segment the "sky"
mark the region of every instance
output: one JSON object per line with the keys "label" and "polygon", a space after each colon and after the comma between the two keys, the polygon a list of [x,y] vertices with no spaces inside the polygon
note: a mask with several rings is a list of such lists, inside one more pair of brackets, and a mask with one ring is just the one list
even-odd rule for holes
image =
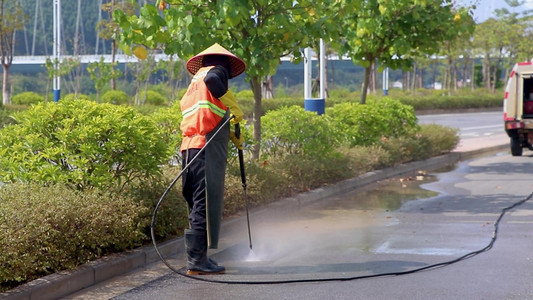
{"label": "sky", "polygon": [[458,2],[464,5],[468,5],[476,2],[476,8],[474,11],[474,19],[478,22],[482,22],[487,19],[494,16],[493,12],[495,9],[506,8],[510,11],[519,13],[525,10],[529,9],[533,9],[533,0],[526,0],[524,5],[513,9],[509,6],[508,6],[504,0],[459,0]]}

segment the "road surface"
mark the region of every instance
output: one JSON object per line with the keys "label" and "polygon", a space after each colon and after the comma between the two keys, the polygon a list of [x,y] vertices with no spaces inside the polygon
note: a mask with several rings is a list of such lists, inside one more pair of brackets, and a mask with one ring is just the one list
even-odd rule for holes
{"label": "road surface", "polygon": [[502,112],[476,112],[474,113],[448,114],[422,115],[418,116],[419,124],[437,124],[457,129],[459,130],[460,142],[456,151],[468,151],[499,143],[509,143],[509,138],[505,132],[504,129]]}

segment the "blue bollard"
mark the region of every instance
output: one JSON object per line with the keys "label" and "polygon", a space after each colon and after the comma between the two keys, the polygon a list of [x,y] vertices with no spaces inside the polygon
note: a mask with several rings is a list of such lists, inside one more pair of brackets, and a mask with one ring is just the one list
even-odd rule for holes
{"label": "blue bollard", "polygon": [[325,113],[325,99],[317,98],[312,98],[310,99],[304,99],[304,107],[306,111],[310,111],[315,112],[319,115],[321,115]]}

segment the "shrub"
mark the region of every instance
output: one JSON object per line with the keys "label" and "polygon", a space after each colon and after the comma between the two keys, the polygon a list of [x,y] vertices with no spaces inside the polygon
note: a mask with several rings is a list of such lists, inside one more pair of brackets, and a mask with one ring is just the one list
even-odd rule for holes
{"label": "shrub", "polygon": [[0,130],[0,182],[14,182],[18,181],[42,183],[65,183],[80,189],[95,187],[109,188],[113,187],[120,188],[126,183],[135,178],[145,178],[159,174],[158,166],[168,161],[170,154],[162,138],[162,133],[152,120],[136,112],[133,108],[108,104],[99,104],[83,100],[42,103],[16,115],[17,124],[6,126]]}
{"label": "shrub", "polygon": [[458,133],[458,129],[443,126],[436,124],[425,124],[420,126],[420,135],[428,139],[430,146],[430,151],[429,156],[435,156],[440,155],[451,151],[456,148],[460,140]]}
{"label": "shrub", "polygon": [[108,103],[120,105],[124,104],[128,104],[129,100],[130,97],[124,92],[120,90],[110,90],[108,91],[107,91],[102,95],[101,100],[104,103]]}
{"label": "shrub", "polygon": [[[145,221],[146,226],[143,231],[148,238],[151,235],[149,226],[155,206],[170,183],[181,170],[181,168],[173,167],[165,167],[162,171],[162,178],[149,180],[138,180],[126,187],[124,193],[146,208],[139,216]],[[166,196],[159,208],[154,229],[157,238],[167,238],[183,234],[183,230],[189,226],[188,219],[188,210],[187,205],[181,194],[181,181],[178,181],[175,186]]]}
{"label": "shrub", "polygon": [[387,138],[383,138],[380,142],[380,146],[388,153],[390,161],[390,165],[405,163],[416,160],[422,160],[430,157],[431,147],[429,140],[421,135],[414,135],[410,136],[403,136]]}
{"label": "shrub", "polygon": [[81,192],[69,189],[63,185],[55,185],[44,187],[32,184],[9,184],[0,188],[0,237],[0,286],[5,287],[64,269],[73,268],[110,252],[122,251],[140,245],[144,237],[141,231],[146,225],[139,217],[146,210],[133,201],[123,196],[105,193],[94,189]]}
{"label": "shrub", "polygon": [[425,159],[443,154],[449,152],[455,148],[459,142],[458,130],[453,128],[446,127],[436,124],[420,125],[420,131],[409,135],[382,139],[380,145],[389,153],[392,162],[396,164]]}
{"label": "shrub", "polygon": [[[239,106],[243,112],[245,118],[253,118],[254,106],[254,99],[252,98],[244,98],[236,97]],[[267,111],[265,108],[264,111]]]}
{"label": "shrub", "polygon": [[357,99],[358,95],[358,93],[355,93],[346,88],[338,88],[336,89],[332,89],[331,91],[327,91],[329,92],[329,96],[333,98],[342,98],[346,100],[347,99]]}
{"label": "shrub", "polygon": [[81,100],[85,100],[89,101],[92,100],[88,95],[77,93],[79,94],[69,93],[71,94],[67,94],[63,97],[62,97],[60,101],[64,101]]}
{"label": "shrub", "polygon": [[485,89],[477,89],[473,91],[467,89],[463,89],[450,95],[446,90],[421,90],[425,91],[421,97],[419,90],[416,94],[409,92],[397,92],[395,97],[405,104],[413,106],[417,110],[448,109],[463,109],[470,108],[493,107],[501,107],[502,101],[503,93],[493,93]]}
{"label": "shrub", "polygon": [[310,190],[321,186],[328,183],[334,182],[351,177],[353,174],[353,170],[347,167],[349,161],[348,157],[337,154],[335,155],[330,154],[326,156],[307,157],[299,155],[287,155],[283,159],[271,161],[270,166],[278,175],[283,177],[285,181],[286,189],[291,195]]}
{"label": "shrub", "polygon": [[148,115],[155,123],[159,127],[162,134],[162,138],[165,144],[167,145],[169,153],[173,154],[176,159],[180,157],[179,149],[182,139],[182,135],[180,129],[180,124],[182,119],[182,115],[179,102],[177,102],[169,108],[160,108],[153,113]]}
{"label": "shrub", "polygon": [[369,101],[367,105],[376,105],[382,115],[384,123],[380,126],[385,130],[383,135],[396,137],[409,134],[418,129],[416,116],[413,107],[408,105],[403,104],[399,101],[388,97],[385,97],[380,99]]}
{"label": "shrub", "polygon": [[144,99],[144,104],[153,105],[159,106],[168,104],[169,100],[158,92],[150,90],[141,93],[141,99]]}
{"label": "shrub", "polygon": [[253,91],[251,90],[243,90],[236,93],[235,96],[238,99],[247,99],[245,98],[253,99],[254,97]]}
{"label": "shrub", "polygon": [[44,102],[44,97],[34,92],[24,92],[13,96],[12,100],[13,104],[26,105],[36,104],[40,102]]}
{"label": "shrub", "polygon": [[390,166],[392,162],[390,153],[382,147],[378,145],[374,145],[370,146],[342,147],[339,151],[349,159],[349,161],[346,165],[353,173],[353,175],[358,175],[374,170]]}
{"label": "shrub", "polygon": [[339,137],[342,144],[352,147],[357,145],[364,146],[368,146],[378,143],[382,137],[396,137],[407,134],[417,128],[417,120],[412,107],[401,104],[400,102],[389,98],[384,98],[379,100],[369,100],[367,104],[362,105],[358,103],[342,103],[326,109],[326,114],[332,116],[332,126],[339,129]]}
{"label": "shrub", "polygon": [[326,156],[331,153],[335,142],[336,135],[334,132],[334,127],[330,126],[328,116],[318,116],[315,112],[305,111],[302,107],[294,106],[289,107],[283,107],[278,110],[267,112],[261,119],[263,128],[262,133],[261,148],[264,155],[271,156],[280,156],[298,154],[306,156]]}
{"label": "shrub", "polygon": [[14,119],[11,117],[11,113],[9,111],[2,109],[0,109],[0,128],[5,126],[9,124],[13,124],[14,123]]}
{"label": "shrub", "polygon": [[264,99],[262,100],[263,108],[265,111],[276,110],[281,108],[285,106],[289,107],[293,106],[304,107],[304,100],[303,98],[295,97],[277,97],[273,99]]}

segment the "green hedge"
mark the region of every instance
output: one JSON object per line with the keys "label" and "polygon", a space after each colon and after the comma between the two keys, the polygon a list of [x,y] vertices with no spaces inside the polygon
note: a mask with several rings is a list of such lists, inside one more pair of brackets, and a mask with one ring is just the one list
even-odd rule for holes
{"label": "green hedge", "polygon": [[159,127],[150,119],[136,112],[133,108],[108,104],[99,104],[84,100],[63,101],[56,103],[52,102],[39,104],[14,116],[18,124],[8,125],[0,130],[0,181],[4,182],[65,183],[79,189],[95,187],[120,189],[125,184],[135,178],[147,178],[160,174],[159,165],[166,163],[171,155],[170,150],[163,140],[163,135]]}
{"label": "green hedge", "polygon": [[170,101],[160,93],[156,91],[149,90],[145,92],[141,92],[140,98],[144,100],[144,104],[159,106],[163,105],[167,105]]}
{"label": "green hedge", "polygon": [[42,102],[44,102],[44,97],[34,92],[24,92],[13,96],[12,101],[13,104],[17,105],[27,105],[36,104]]}
{"label": "green hedge", "polygon": [[[473,91],[468,89],[463,89],[450,93],[448,91],[438,90],[421,89],[414,92],[395,89],[390,89],[388,97],[382,96],[381,91],[375,94],[368,94],[367,99],[367,103],[378,100],[382,98],[387,98],[397,100],[403,104],[410,106],[416,111],[428,110],[449,109],[486,108],[502,107],[503,95],[503,91],[497,90],[495,94],[485,89],[477,89]],[[329,92],[329,96],[326,101],[326,107],[332,107],[338,104],[345,103],[355,104],[360,102],[360,92],[346,89],[334,89]],[[262,106],[264,112],[278,109],[284,106],[297,106],[304,107],[304,100],[303,95],[300,97],[276,97],[273,99],[262,99]],[[243,90],[235,95],[246,117],[253,117],[254,101],[251,90]]]}
{"label": "green hedge", "polygon": [[101,97],[101,101],[104,103],[108,103],[115,104],[119,105],[128,104],[130,97],[124,91],[116,90],[109,90],[104,93]]}
{"label": "green hedge", "polygon": [[270,111],[261,118],[262,128],[262,136],[261,147],[263,155],[272,158],[288,155],[296,155],[315,156],[326,155],[331,152],[335,144],[336,135],[333,130],[336,129],[329,124],[330,118],[319,116],[314,112],[306,111],[302,108],[297,106],[290,107],[283,107],[277,110]]}
{"label": "green hedge", "polygon": [[396,137],[408,134],[417,130],[417,120],[413,108],[410,106],[404,105],[398,101],[388,98],[373,100],[369,100],[367,104],[363,105],[356,103],[342,103],[326,109],[326,115],[331,116],[333,121],[331,125],[339,131],[337,135],[341,144],[352,147],[358,145],[372,145],[377,143],[382,137]]}
{"label": "green hedge", "polygon": [[0,262],[0,286],[8,286],[67,268],[73,268],[108,253],[120,251],[140,245],[147,237],[141,233],[146,224],[146,220],[139,217],[147,210],[130,199],[120,195],[103,193],[95,189],[79,192],[62,185],[43,186],[22,184],[8,184],[0,188]]}
{"label": "green hedge", "polygon": [[91,101],[92,100],[90,96],[83,94],[77,93],[79,94],[69,93],[62,97],[61,97],[60,101],[67,101],[80,100],[84,100]]}
{"label": "green hedge", "polygon": [[13,114],[11,110],[4,109],[3,107],[0,107],[0,128],[10,124],[14,124],[15,122],[15,121],[12,116],[12,114]]}

